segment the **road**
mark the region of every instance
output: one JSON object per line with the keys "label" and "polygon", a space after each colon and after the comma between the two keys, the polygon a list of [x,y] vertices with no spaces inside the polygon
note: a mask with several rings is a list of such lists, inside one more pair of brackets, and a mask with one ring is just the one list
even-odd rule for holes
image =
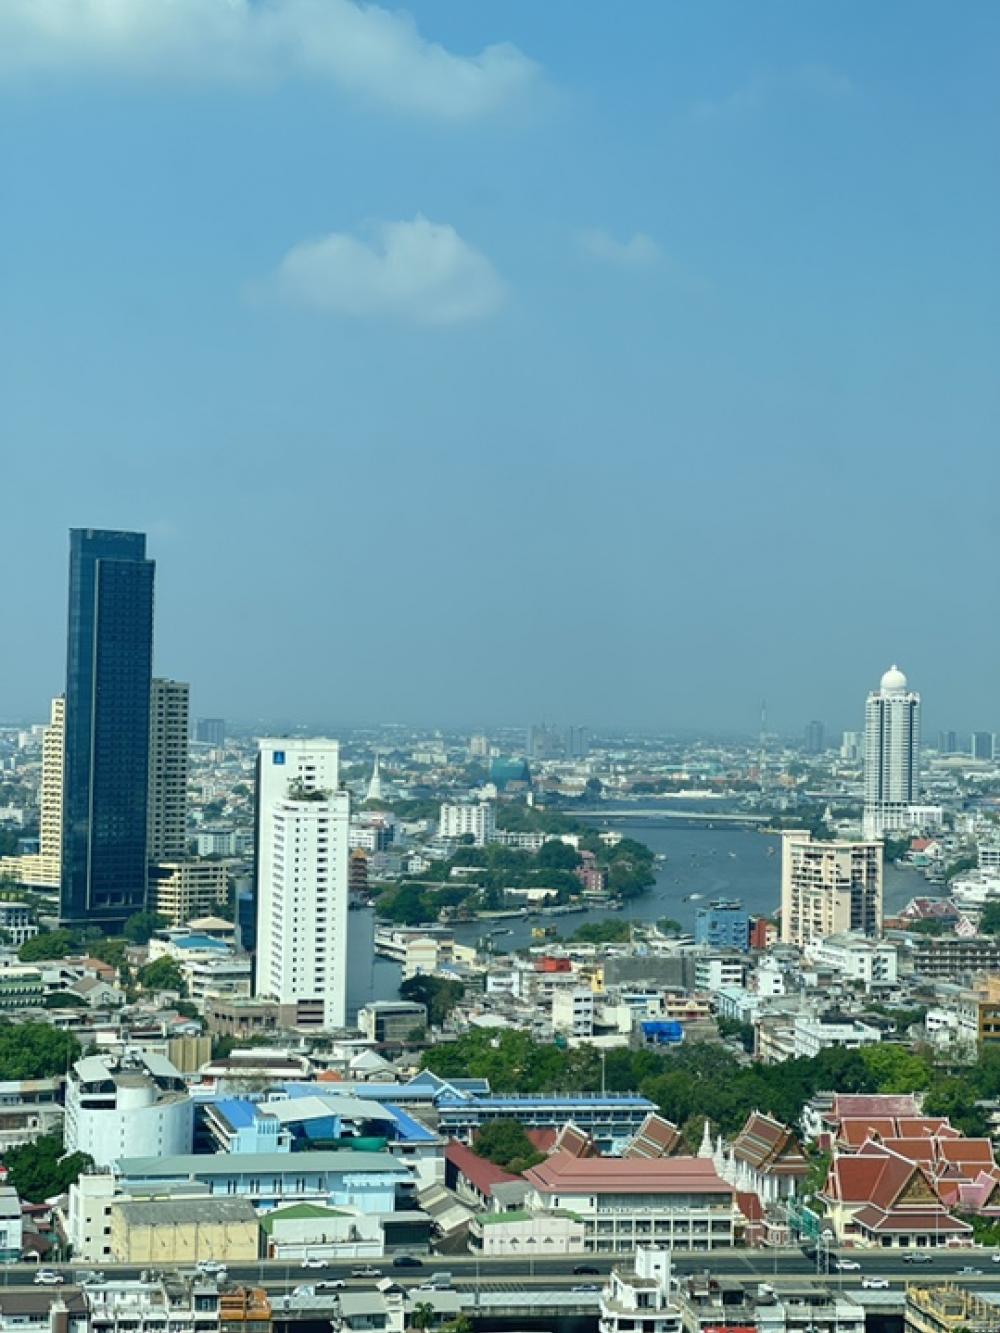
{"label": "road", "polygon": [[[371,1261],[371,1268],[406,1285],[418,1285],[435,1272],[450,1273],[457,1287],[516,1279],[537,1285],[544,1282],[555,1289],[593,1282],[596,1275],[573,1272],[581,1266],[598,1270],[597,1280],[616,1263],[628,1263],[628,1256],[576,1256],[535,1259],[525,1258],[477,1258],[470,1256],[423,1256],[419,1267],[394,1267],[391,1259]],[[821,1273],[822,1280],[857,1286],[864,1277],[882,1277],[896,1284],[906,1280],[944,1278],[1000,1288],[1000,1262],[994,1263],[992,1250],[936,1250],[927,1264],[907,1262],[906,1251],[831,1251],[829,1275]],[[711,1252],[674,1251],[673,1270],[679,1277],[710,1270],[715,1278],[786,1285],[801,1283],[817,1276],[817,1264],[797,1249],[775,1250],[722,1249]],[[303,1269],[298,1262],[263,1261],[255,1263],[231,1263],[227,1270],[231,1280],[282,1290],[298,1285],[341,1279],[358,1290],[370,1284],[375,1278],[351,1278],[351,1271],[365,1261],[331,1263],[322,1269]],[[70,1285],[76,1275],[97,1269],[108,1278],[139,1279],[146,1265],[80,1263],[52,1265]],[[0,1286],[31,1285],[38,1265],[19,1264],[0,1267]],[[838,1260],[859,1264],[858,1270],[837,1269]],[[962,1273],[963,1269],[972,1267],[977,1273]]]}

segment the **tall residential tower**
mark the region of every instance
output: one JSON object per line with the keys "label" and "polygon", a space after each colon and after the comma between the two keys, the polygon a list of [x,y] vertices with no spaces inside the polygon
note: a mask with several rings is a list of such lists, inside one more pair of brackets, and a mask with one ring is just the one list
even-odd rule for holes
{"label": "tall residential tower", "polygon": [[911,824],[910,807],[917,803],[919,790],[920,695],[908,689],[907,677],[894,665],[881,677],[880,688],[868,695],[865,714],[864,792],[863,837],[874,838],[908,830]]}
{"label": "tall residential tower", "polygon": [[346,1024],[347,963],[349,794],[339,789],[339,743],[324,739],[267,739],[260,741],[257,782],[257,925],[256,994],[275,999],[282,1008],[281,1025],[341,1028]]}
{"label": "tall residential tower", "polygon": [[147,883],[147,812],[149,761],[149,723],[152,653],[154,562],[146,558],[144,533],[74,529],[70,535],[70,551],[60,911],[61,920],[114,927],[145,906]]}
{"label": "tall residential tower", "polygon": [[814,841],[807,830],[789,830],[782,835],[781,898],[781,940],[801,947],[831,935],[851,932],[871,936],[881,935],[883,879],[881,842],[874,840],[853,842],[833,841]]}

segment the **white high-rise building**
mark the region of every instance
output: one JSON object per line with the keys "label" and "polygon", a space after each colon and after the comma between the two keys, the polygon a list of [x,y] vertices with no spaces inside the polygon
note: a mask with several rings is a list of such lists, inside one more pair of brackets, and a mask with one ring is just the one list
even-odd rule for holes
{"label": "white high-rise building", "polygon": [[342,1028],[346,1023],[348,896],[349,793],[339,790],[339,744],[327,739],[265,739],[260,742],[257,785],[258,848],[257,855],[257,933],[256,994],[275,999],[282,1006],[282,1025]]}
{"label": "white high-rise building", "polygon": [[906,676],[894,665],[882,676],[879,689],[870,693],[866,703],[865,726],[864,797],[863,837],[878,838],[888,833],[906,831],[911,827],[910,807],[917,804],[919,791],[920,695],[908,689]]}
{"label": "white high-rise building", "polygon": [[457,839],[471,835],[475,846],[483,846],[492,840],[496,829],[495,808],[492,802],[482,801],[477,803],[443,803],[440,809],[439,834],[442,839]]}

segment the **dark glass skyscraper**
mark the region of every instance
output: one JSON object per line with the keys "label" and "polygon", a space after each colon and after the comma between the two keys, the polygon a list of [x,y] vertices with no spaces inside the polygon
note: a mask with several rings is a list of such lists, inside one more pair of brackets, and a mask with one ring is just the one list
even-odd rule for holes
{"label": "dark glass skyscraper", "polygon": [[63,843],[60,918],[67,921],[113,926],[145,907],[147,882],[147,814],[153,613],[154,562],[145,558],[145,534],[73,529],[70,535],[69,604],[65,714],[65,761],[63,795]]}

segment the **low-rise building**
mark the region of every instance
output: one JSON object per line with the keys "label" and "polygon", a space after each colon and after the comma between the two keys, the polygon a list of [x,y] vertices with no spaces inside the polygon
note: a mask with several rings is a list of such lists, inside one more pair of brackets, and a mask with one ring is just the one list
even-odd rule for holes
{"label": "low-rise building", "polygon": [[816,967],[833,971],[849,981],[859,983],[868,991],[896,985],[898,978],[898,950],[896,944],[886,940],[875,940],[854,931],[812,940],[805,947],[805,955]]}
{"label": "low-rise building", "polygon": [[584,1253],[632,1252],[644,1244],[669,1248],[710,1250],[734,1244],[736,1212],[734,1191],[717,1173],[712,1162],[690,1157],[672,1157],[653,1160],[638,1158],[578,1158],[566,1152],[555,1153],[523,1174],[529,1188],[526,1204],[528,1211],[566,1210],[584,1221]]}
{"label": "low-rise building", "polygon": [[368,1040],[378,1043],[394,1043],[407,1041],[415,1029],[426,1028],[428,1014],[425,1006],[417,1002],[400,1000],[396,1001],[373,1001],[358,1010],[358,1027]]}
{"label": "low-rise building", "polygon": [[64,1113],[61,1101],[63,1082],[62,1078],[10,1080],[0,1082],[0,1153],[9,1148],[32,1142],[37,1138],[60,1128]]}
{"label": "low-rise building", "polygon": [[8,901],[0,901],[0,929],[14,948],[19,948],[28,939],[37,935],[39,930],[34,911],[27,903]]}
{"label": "low-rise building", "polygon": [[115,1201],[111,1207],[111,1255],[114,1262],[133,1264],[184,1265],[210,1259],[224,1262],[253,1262],[258,1258],[259,1236],[257,1213],[249,1199],[207,1198],[127,1200]]}
{"label": "low-rise building", "polygon": [[674,1298],[669,1249],[642,1245],[635,1251],[632,1270],[614,1267],[601,1294],[600,1304],[599,1333],[632,1333],[635,1329],[643,1333],[682,1333],[682,1313]]}
{"label": "low-rise building", "polygon": [[189,1152],[193,1137],[193,1105],[182,1075],[170,1061],[161,1056],[131,1051],[121,1056],[87,1056],[74,1063],[66,1079],[65,1140],[67,1152],[86,1152],[99,1167],[109,1167],[121,1156],[169,1154]]}

